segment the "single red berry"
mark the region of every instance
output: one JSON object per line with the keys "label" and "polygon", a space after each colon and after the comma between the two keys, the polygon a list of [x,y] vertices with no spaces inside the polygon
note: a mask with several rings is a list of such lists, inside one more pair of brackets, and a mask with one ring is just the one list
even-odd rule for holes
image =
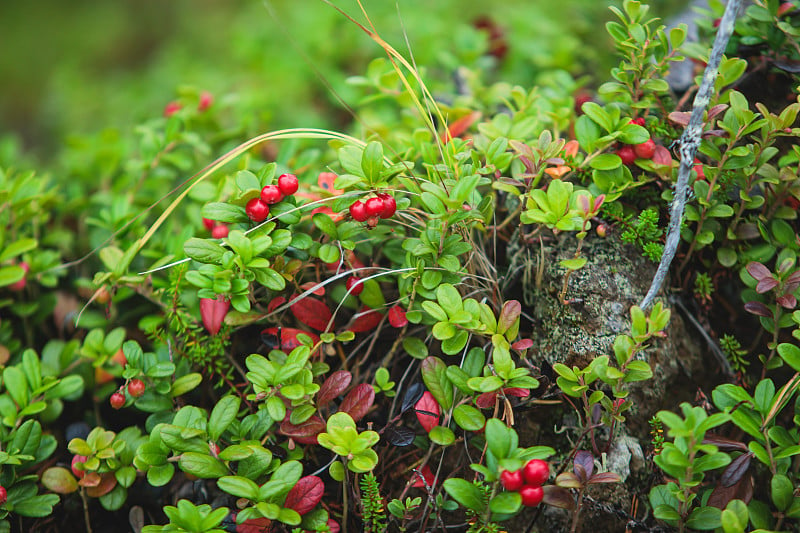
{"label": "single red berry", "polygon": [[536,485],[541,486],[547,481],[550,472],[548,463],[539,459],[532,459],[523,467],[522,471],[526,484],[531,485]]}
{"label": "single red berry", "polygon": [[504,488],[509,491],[518,491],[524,486],[524,478],[521,470],[511,472],[506,470],[505,470],[501,472],[500,479]]}
{"label": "single red berry", "polygon": [[24,274],[22,278],[16,282],[8,285],[7,287],[10,291],[19,292],[23,290],[26,286],[27,282],[27,275],[30,269],[29,263],[22,261],[24,262],[20,262],[18,266],[24,270]]}
{"label": "single red berry", "polygon": [[7,491],[5,487],[1,486],[0,487],[0,505],[2,505],[6,503],[7,499]]}
{"label": "single red berry", "polygon": [[140,397],[144,394],[145,390],[145,385],[143,381],[139,379],[132,379],[128,384],[128,392],[132,397],[136,398]]}
{"label": "single red berry", "polygon": [[366,207],[364,203],[360,201],[357,201],[350,205],[349,212],[353,219],[359,222],[365,222],[369,216],[366,211]]}
{"label": "single red berry", "polygon": [[638,117],[634,119],[631,119],[628,123],[638,125],[644,127],[645,125],[645,119],[642,117]]}
{"label": "single red berry", "polygon": [[246,215],[254,222],[259,223],[265,220],[269,214],[269,206],[260,198],[253,198],[246,203]]}
{"label": "single red berry", "polygon": [[170,117],[179,111],[183,107],[180,103],[176,101],[172,101],[167,104],[164,109],[163,113],[164,117]]}
{"label": "single red berry", "polygon": [[110,398],[110,403],[113,409],[119,409],[124,406],[126,400],[124,395],[120,392],[114,392]]}
{"label": "single red berry", "polygon": [[271,205],[279,202],[283,199],[283,195],[281,191],[277,185],[267,185],[262,189],[261,194],[261,200],[267,204]]}
{"label": "single red berry", "polygon": [[718,28],[721,22],[721,18],[716,18],[713,22],[712,24],[713,28]]}
{"label": "single red berry", "polygon": [[203,91],[200,96],[198,106],[198,111],[202,112],[208,109],[213,103],[213,95],[207,91]]}
{"label": "single red berry", "polygon": [[542,501],[544,494],[543,488],[541,486],[529,485],[524,485],[519,491],[523,505],[527,507],[535,507]]}
{"label": "single red berry", "polygon": [[583,105],[588,102],[592,102],[593,98],[588,94],[580,94],[575,96],[574,108],[575,114],[579,116],[584,114],[582,108]]}
{"label": "single red berry", "polygon": [[351,294],[356,296],[360,294],[363,290],[364,286],[360,279],[355,276],[350,276],[346,282],[346,287]]}
{"label": "single red berry", "polygon": [[294,194],[299,189],[299,183],[298,179],[295,175],[291,174],[282,174],[278,179],[278,187],[281,193],[286,196]]}
{"label": "single red berry", "polygon": [[624,145],[616,151],[617,155],[621,158],[624,165],[630,165],[634,163],[636,158],[636,155],[632,146],[628,145]]}
{"label": "single red berry", "polygon": [[203,225],[210,232],[217,223],[216,221],[211,219],[205,218],[202,219]]}
{"label": "single red berry", "polygon": [[638,144],[634,146],[634,151],[637,157],[644,159],[652,159],[655,153],[656,149],[656,145],[653,139],[649,139],[643,143]]}
{"label": "single red berry", "polygon": [[84,477],[86,472],[75,467],[79,463],[85,463],[88,457],[80,455],[76,455],[72,457],[71,466],[71,470],[74,475],[79,479]]}
{"label": "single red berry", "polygon": [[603,224],[599,224],[596,228],[596,232],[597,236],[602,238],[606,237],[608,228],[607,225]]}
{"label": "single red berry", "polygon": [[211,231],[211,236],[216,239],[224,238],[228,236],[229,230],[228,226],[224,224],[216,224]]}
{"label": "single red berry", "polygon": [[377,196],[383,201],[383,210],[380,214],[380,218],[387,219],[394,215],[396,211],[397,207],[396,200],[392,196],[387,193],[382,193]]}
{"label": "single red berry", "polygon": [[383,213],[384,209],[384,200],[379,197],[373,197],[366,200],[365,204],[368,217],[379,217]]}

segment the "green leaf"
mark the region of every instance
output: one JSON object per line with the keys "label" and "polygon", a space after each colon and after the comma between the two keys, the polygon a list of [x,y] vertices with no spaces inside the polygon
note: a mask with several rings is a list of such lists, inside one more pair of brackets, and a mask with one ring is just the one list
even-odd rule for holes
{"label": "green leaf", "polygon": [[485,512],[485,505],[482,491],[472,483],[460,478],[449,478],[443,482],[443,487],[450,496],[464,507],[473,511],[479,514]]}
{"label": "green leaf", "polygon": [[485,431],[486,442],[490,450],[496,459],[501,460],[509,457],[517,446],[518,442],[518,438],[515,431],[507,426],[501,421],[495,418],[491,418],[486,422]]}
{"label": "green leaf", "polygon": [[463,309],[463,298],[455,287],[448,283],[442,283],[436,290],[437,301],[444,311],[451,317]]}
{"label": "green leaf", "polygon": [[478,431],[482,429],[486,423],[486,419],[479,409],[467,404],[460,404],[454,409],[453,416],[455,421],[458,426],[467,431]]}
{"label": "green leaf", "polygon": [[428,357],[422,361],[422,373],[423,381],[428,389],[442,408],[447,411],[452,407],[453,397],[453,386],[446,374],[446,366],[442,360],[435,357]]}
{"label": "green leaf", "polygon": [[402,342],[403,349],[411,356],[417,359],[423,359],[428,356],[428,351],[427,347],[423,341],[416,337],[405,337]]}
{"label": "green leaf", "polygon": [[244,207],[242,207],[220,202],[206,204],[201,210],[201,215],[205,218],[221,222],[232,223],[244,222],[248,220]]}
{"label": "green leaf", "polygon": [[38,246],[37,240],[29,238],[24,238],[11,243],[0,252],[0,262],[4,262],[12,258],[16,257],[34,249]]}
{"label": "green leaf", "polygon": [[234,395],[227,395],[219,400],[213,409],[209,417],[208,424],[208,432],[209,436],[212,441],[217,441],[223,433],[237,417],[241,401],[239,397]]}
{"label": "green leaf", "polygon": [[522,505],[522,500],[519,492],[511,491],[513,492],[502,492],[490,500],[489,505],[490,509],[493,513],[504,514],[514,514],[518,512]]}
{"label": "green leaf", "polygon": [[227,467],[219,460],[211,456],[195,452],[185,452],[180,456],[179,465],[182,470],[195,476],[201,478],[219,478],[229,473]]}
{"label": "green leaf", "polygon": [[795,370],[800,372],[800,348],[793,344],[787,343],[782,343],[778,345],[777,350],[780,356],[784,361],[787,364]]}
{"label": "green leaf", "polygon": [[714,507],[699,507],[690,513],[689,517],[686,522],[686,527],[699,530],[710,530],[715,529],[721,526],[721,510]]}
{"label": "green leaf", "polygon": [[[312,220],[314,225],[331,238],[334,239],[338,239],[338,234],[336,226],[330,216],[324,213],[314,213]],[[325,261],[329,263],[333,261]]]}
{"label": "green leaf", "polygon": [[771,498],[777,509],[782,512],[787,510],[792,503],[793,499],[793,487],[792,483],[786,475],[782,474],[775,474],[771,480]]}
{"label": "green leaf", "polygon": [[221,490],[239,498],[244,498],[253,502],[258,501],[259,489],[258,485],[250,479],[240,476],[225,476],[218,479],[217,484]]}
{"label": "green leaf", "polygon": [[170,482],[174,474],[174,470],[175,468],[173,463],[168,463],[161,465],[151,466],[147,471],[147,480],[150,485],[157,487],[163,486]]}
{"label": "green leaf", "polygon": [[566,259],[559,262],[560,266],[569,270],[578,270],[584,267],[588,260],[586,257],[580,257],[578,258]]}
{"label": "green leaf", "polygon": [[622,166],[622,159],[616,154],[601,154],[590,160],[590,167],[597,170],[612,170]]}
{"label": "green leaf", "polygon": [[184,243],[184,251],[189,257],[199,262],[209,264],[220,263],[225,250],[220,244],[209,239],[191,238]]}
{"label": "green leaf", "polygon": [[441,426],[437,425],[431,429],[428,435],[429,439],[434,443],[441,446],[448,446],[452,444],[455,440],[455,436],[453,432],[448,428]]}
{"label": "green leaf", "polygon": [[170,395],[174,398],[189,392],[199,386],[202,381],[202,375],[199,373],[190,373],[176,379],[171,386]]}
{"label": "green leaf", "polygon": [[364,149],[361,161],[361,168],[368,182],[372,185],[380,179],[382,170],[384,166],[383,155],[383,146],[378,142],[372,140]]}

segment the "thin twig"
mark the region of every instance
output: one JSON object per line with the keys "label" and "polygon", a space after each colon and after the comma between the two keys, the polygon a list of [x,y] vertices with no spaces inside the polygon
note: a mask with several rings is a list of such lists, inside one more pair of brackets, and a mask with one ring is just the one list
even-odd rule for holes
{"label": "thin twig", "polygon": [[693,166],[694,158],[701,141],[704,114],[713,93],[714,86],[722,56],[733,31],[736,18],[741,5],[741,0],[729,0],[719,26],[700,87],[694,99],[692,113],[688,124],[679,142],[681,158],[671,211],[671,216],[665,246],[659,266],[646,295],[639,306],[643,309],[649,307],[662,286],[680,242],[680,229],[686,201],[689,176]]}

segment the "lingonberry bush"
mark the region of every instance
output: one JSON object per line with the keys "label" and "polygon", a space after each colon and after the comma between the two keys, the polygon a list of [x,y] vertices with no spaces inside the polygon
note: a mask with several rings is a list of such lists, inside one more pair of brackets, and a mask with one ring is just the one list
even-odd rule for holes
{"label": "lingonberry bush", "polygon": [[[578,95],[580,84],[564,71],[534,89],[487,81],[478,70],[461,69],[459,88],[417,67],[370,29],[369,35],[389,56],[372,62],[365,76],[351,79],[367,131],[342,132],[298,127],[241,140],[220,125],[222,101],[202,91],[188,91],[139,128],[140,140],[123,152],[124,163],[93,198],[81,192],[103,164],[73,157],[64,191],[30,172],[0,171],[0,244],[2,395],[0,496],[4,531],[59,512],[59,502],[81,506],[88,529],[93,508],[126,510],[142,531],[354,531],[501,530],[501,522],[546,530],[549,514],[565,513],[560,524],[577,531],[589,508],[596,514],[613,488],[629,483],[627,506],[607,505],[631,527],[740,531],[794,527],[800,514],[797,471],[800,332],[797,207],[800,197],[797,101],[759,102],[743,81],[774,65],[793,81],[799,15],[793,5],[756,1],[742,16],[715,83],[697,161],[691,161],[691,192],[669,290],[701,314],[700,329],[722,311],[735,314],[744,329],[705,332],[712,345],[721,336],[736,367],[699,407],[667,401],[647,413],[632,393],[660,375],[650,359],[670,332],[670,301],[627,309],[628,319],[590,360],[574,356],[551,365],[534,347],[535,321],[526,299],[557,295],[549,321],[582,304],[573,293],[599,243],[616,238],[657,262],[679,165],[673,148],[689,120],[685,99],[674,94],[665,79],[672,63],[690,53],[699,64],[708,61],[707,41],[684,47],[685,27],[666,30],[638,1],[626,0],[606,27],[622,59],[591,101]],[[651,425],[662,430],[649,457],[655,476],[635,480],[609,457],[661,407]],[[542,287],[543,250],[537,267],[518,265],[515,250],[545,247],[561,247],[556,287]],[[93,427],[73,427],[65,434],[48,431],[68,410],[91,406]],[[170,488],[179,496],[159,499],[144,525],[133,490]],[[574,420],[556,432],[543,431],[555,415]],[[67,340],[38,341],[55,327]],[[100,206],[85,223],[75,214]],[[741,345],[730,333],[755,337]],[[197,494],[180,492],[193,479]],[[80,302],[63,289],[76,286]]]}

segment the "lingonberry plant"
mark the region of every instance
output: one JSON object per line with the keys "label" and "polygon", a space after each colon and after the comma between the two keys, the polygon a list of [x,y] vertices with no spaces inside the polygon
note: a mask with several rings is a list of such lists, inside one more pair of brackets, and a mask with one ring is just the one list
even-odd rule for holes
{"label": "lingonberry plant", "polygon": [[[682,128],[690,123],[685,99],[671,91],[665,75],[685,53],[706,64],[708,42],[683,47],[686,28],[664,29],[641,2],[625,0],[606,27],[623,59],[591,98],[570,74],[555,71],[531,89],[488,78],[499,53],[484,22],[470,31],[477,48],[443,60],[428,76],[371,29],[356,22],[389,55],[349,82],[366,130],[286,129],[250,137],[225,126],[234,99],[188,89],[139,129],[140,139],[117,156],[127,162],[95,197],[22,171],[0,170],[0,309],[0,418],[0,507],[5,531],[51,513],[62,498],[91,526],[93,508],[117,511],[139,503],[134,491],[163,495],[143,531],[210,531],[290,528],[294,531],[583,530],[620,527],[743,530],[794,528],[800,513],[797,485],[798,421],[792,409],[800,383],[800,332],[797,205],[800,195],[797,102],[760,102],[744,81],[769,63],[793,75],[798,21],[795,10],[770,2],[755,2],[742,17],[710,98],[697,160],[689,158],[690,194],[669,287],[684,317],[667,309],[664,300],[640,309],[627,278],[646,278],[647,261],[626,272],[624,260],[642,254],[657,262],[665,248],[664,226],[676,191]],[[715,350],[737,360],[729,382],[709,387],[712,369],[700,375],[683,348],[667,350],[673,330],[694,322]],[[106,174],[74,157],[67,169],[83,185]],[[61,415],[83,409],[92,425],[52,430]],[[79,225],[70,208],[101,207],[76,237],[63,229]],[[594,323],[587,290],[613,301]],[[653,448],[646,458],[639,444],[655,411]],[[556,339],[576,324],[585,326],[567,349]],[[654,379],[671,393],[646,402]],[[756,46],[763,63],[748,65],[749,47]],[[672,378],[682,364],[688,387]],[[676,402],[696,396],[700,407]],[[38,343],[44,332],[63,337]],[[176,181],[202,168],[176,190]]]}

